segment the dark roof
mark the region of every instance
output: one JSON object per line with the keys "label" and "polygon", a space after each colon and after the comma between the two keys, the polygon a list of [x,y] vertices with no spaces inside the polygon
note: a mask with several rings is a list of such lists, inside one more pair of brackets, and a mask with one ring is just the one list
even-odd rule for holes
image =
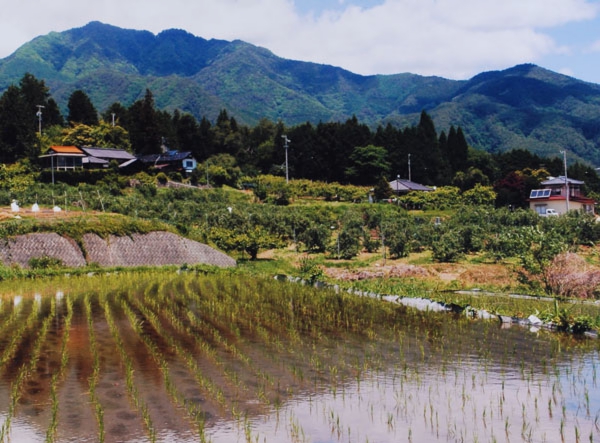
{"label": "dark roof", "polygon": [[168,163],[181,161],[188,158],[192,158],[192,153],[189,151],[184,152],[172,151],[167,151],[169,152],[158,154],[153,154],[145,155],[138,158],[144,163]]}
{"label": "dark roof", "polygon": [[[560,176],[558,177],[549,177],[549,179],[540,183],[544,186],[549,186],[564,185],[565,183],[565,176]],[[583,185],[584,183],[583,181],[567,178],[569,185]]]}
{"label": "dark roof", "polygon": [[395,180],[389,183],[389,184],[393,191],[398,192],[421,191],[432,191],[435,189],[404,179],[397,179]]}
{"label": "dark roof", "polygon": [[103,165],[107,165],[109,163],[107,160],[95,157],[89,156],[82,158],[82,163],[87,164]]}
{"label": "dark roof", "polygon": [[107,148],[89,147],[84,147],[80,148],[89,156],[107,160],[118,160],[127,161],[136,157],[128,152],[122,149]]}

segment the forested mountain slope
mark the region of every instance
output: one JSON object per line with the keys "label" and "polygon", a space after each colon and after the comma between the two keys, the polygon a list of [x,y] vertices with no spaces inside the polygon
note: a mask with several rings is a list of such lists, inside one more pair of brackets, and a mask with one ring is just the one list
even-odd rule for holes
{"label": "forested mountain slope", "polygon": [[564,148],[579,157],[600,166],[600,123],[600,86],[584,82],[531,65],[521,65],[503,71],[482,73],[467,81],[459,81],[408,74],[363,76],[332,66],[283,59],[265,49],[239,41],[206,40],[181,30],[168,30],[156,35],[146,31],[128,30],[93,21],[84,27],[37,37],[0,62],[0,92],[19,81],[26,71],[45,81],[63,111],[70,94],[77,89],[85,91],[101,112],[116,101],[128,105],[144,96],[146,88],[151,90],[159,108],[171,111],[177,109],[214,120],[221,109],[225,109],[241,123],[256,124],[262,117],[292,125],[308,121],[342,121],[354,115],[362,122],[374,127],[391,122],[402,126],[416,123],[423,109],[430,114],[438,127],[461,126],[471,146],[494,152],[517,148],[525,148],[541,155],[555,155]]}

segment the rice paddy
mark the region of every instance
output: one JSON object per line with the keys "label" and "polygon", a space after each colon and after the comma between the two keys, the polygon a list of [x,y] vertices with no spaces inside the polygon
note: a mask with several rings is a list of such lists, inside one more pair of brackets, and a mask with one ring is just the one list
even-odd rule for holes
{"label": "rice paddy", "polygon": [[0,289],[0,442],[305,442],[600,442],[600,402],[598,341],[555,332],[502,327],[499,322],[474,320],[446,313],[425,313],[379,300],[276,281],[231,274],[201,275],[186,273],[147,272],[42,280]]}

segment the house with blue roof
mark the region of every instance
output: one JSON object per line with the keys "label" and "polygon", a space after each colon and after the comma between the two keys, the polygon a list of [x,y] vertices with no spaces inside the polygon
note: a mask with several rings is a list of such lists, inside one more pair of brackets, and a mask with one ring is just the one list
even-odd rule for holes
{"label": "house with blue roof", "polygon": [[148,167],[151,167],[163,171],[168,172],[172,171],[181,172],[188,174],[192,172],[197,166],[197,161],[193,156],[191,152],[182,152],[174,150],[170,150],[157,154],[149,154],[138,157],[138,160]]}

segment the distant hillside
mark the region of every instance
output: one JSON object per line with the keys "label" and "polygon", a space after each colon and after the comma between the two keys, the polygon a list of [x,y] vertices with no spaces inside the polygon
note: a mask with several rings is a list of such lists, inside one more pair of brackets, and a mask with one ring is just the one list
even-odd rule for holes
{"label": "distant hillside", "polygon": [[600,122],[600,86],[584,82],[531,65],[522,65],[503,71],[483,73],[466,82],[409,74],[362,76],[331,66],[283,59],[264,49],[239,41],[205,40],[181,30],[168,30],[156,35],[146,31],[127,30],[93,21],[84,27],[38,37],[20,48],[15,53],[0,61],[0,92],[29,72],[47,83],[54,98],[65,111],[69,95],[76,89],[83,89],[101,112],[117,100],[127,106],[143,96],[146,88],[152,90],[157,107],[171,111],[176,109],[213,120],[223,108],[240,122],[252,125],[264,118],[293,125],[309,121],[342,121],[354,115],[362,122],[375,126],[390,122],[401,125],[415,124],[421,111],[426,110],[433,118],[439,131],[452,125],[462,127],[471,145],[494,152],[517,148],[525,148],[542,155],[557,155],[560,150],[567,149],[578,157],[600,166]]}

